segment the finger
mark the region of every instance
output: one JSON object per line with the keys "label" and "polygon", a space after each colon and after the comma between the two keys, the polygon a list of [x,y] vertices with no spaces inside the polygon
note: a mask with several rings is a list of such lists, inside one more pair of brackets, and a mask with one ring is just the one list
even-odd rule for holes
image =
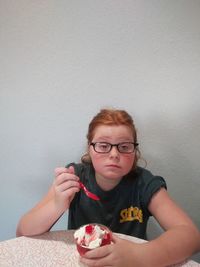
{"label": "finger", "polygon": [[57,185],[57,189],[60,193],[61,192],[65,191],[71,188],[77,188],[78,191],[80,191],[80,186],[78,182],[71,180],[68,181],[64,183],[60,183],[62,184]]}
{"label": "finger", "polygon": [[55,168],[54,172],[56,176],[57,176],[63,173],[67,173],[68,172],[67,168],[63,167],[59,167]]}
{"label": "finger", "polygon": [[56,176],[57,176],[63,173],[68,173],[75,174],[74,167],[73,166],[69,166],[69,168],[63,167],[59,167],[55,168],[54,172]]}
{"label": "finger", "polygon": [[71,164],[71,167],[70,165],[68,169],[69,173],[74,174],[75,174],[74,168]]}
{"label": "finger", "polygon": [[81,190],[80,189],[76,187],[71,187],[73,188],[69,188],[69,189],[59,193],[65,198],[66,197],[72,197],[77,193]]}
{"label": "finger", "polygon": [[112,235],[112,239],[111,239],[113,243],[116,243],[120,241],[120,239],[117,235],[113,234]]}
{"label": "finger", "polygon": [[106,245],[101,247],[100,247],[89,251],[85,253],[83,257],[86,258],[91,259],[105,257],[109,255],[111,253],[112,249],[111,246],[113,245]]}
{"label": "finger", "polygon": [[79,177],[75,176],[77,175],[63,173],[61,174],[55,178],[55,184],[58,185],[64,183],[68,181],[79,181]]}

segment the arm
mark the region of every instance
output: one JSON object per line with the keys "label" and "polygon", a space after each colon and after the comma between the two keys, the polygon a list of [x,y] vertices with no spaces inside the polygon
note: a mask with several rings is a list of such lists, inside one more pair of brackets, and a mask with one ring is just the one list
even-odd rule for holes
{"label": "arm", "polygon": [[45,197],[33,208],[22,217],[19,222],[17,228],[16,235],[19,236],[23,235],[27,236],[31,236],[43,233],[49,230],[68,208],[69,209],[70,204],[75,195],[80,189],[78,181],[79,179],[74,173],[73,167],[65,168],[62,167],[55,170],[55,179],[50,189]]}
{"label": "arm", "polygon": [[165,189],[162,189],[155,193],[149,205],[149,210],[159,223],[165,232],[157,238],[149,243],[150,251],[154,250],[155,259],[161,264],[167,263],[168,265],[174,263],[179,262],[189,257],[193,254],[200,250],[200,233],[199,231],[192,221],[186,214],[169,196]]}
{"label": "arm", "polygon": [[157,238],[148,242],[140,244],[136,244],[132,242],[115,237],[113,240],[114,243],[105,247],[101,247],[92,251],[86,253],[81,259],[82,262],[89,266],[113,266],[117,267],[122,266],[136,266],[145,267],[151,266],[158,267],[171,265],[186,259],[194,253],[200,250],[200,233],[189,217],[171,200],[166,190],[161,188],[157,193],[154,194],[149,205],[149,210],[165,230],[165,232]]}

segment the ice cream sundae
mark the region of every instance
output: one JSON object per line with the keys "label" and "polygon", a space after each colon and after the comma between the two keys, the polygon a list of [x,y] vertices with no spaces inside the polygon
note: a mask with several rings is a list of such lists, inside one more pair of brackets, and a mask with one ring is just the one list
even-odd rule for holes
{"label": "ice cream sundae", "polygon": [[106,226],[98,224],[89,224],[82,226],[77,230],[75,231],[74,236],[77,245],[77,249],[80,255],[82,255],[89,250],[102,246],[106,245],[111,243],[111,236],[112,236],[111,232]]}

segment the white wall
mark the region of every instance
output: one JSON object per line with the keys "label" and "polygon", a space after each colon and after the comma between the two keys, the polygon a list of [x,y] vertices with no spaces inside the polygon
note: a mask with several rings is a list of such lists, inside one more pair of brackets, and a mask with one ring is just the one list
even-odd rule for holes
{"label": "white wall", "polygon": [[[200,1],[196,0],[154,1],[118,0],[104,1],[88,0],[32,1],[28,0],[8,1],[0,0],[0,135],[0,240],[11,238],[15,236],[16,225],[21,215],[33,206],[45,194],[53,179],[53,171],[55,167],[73,161],[78,161],[85,149],[87,126],[92,117],[102,107],[110,106],[125,109],[132,114],[137,125],[140,145],[144,157],[148,163],[148,167],[156,174],[163,175],[167,182],[170,193],[200,227],[199,205],[200,173],[199,163],[200,143],[200,77]],[[64,218],[57,227],[66,228],[66,218]]]}

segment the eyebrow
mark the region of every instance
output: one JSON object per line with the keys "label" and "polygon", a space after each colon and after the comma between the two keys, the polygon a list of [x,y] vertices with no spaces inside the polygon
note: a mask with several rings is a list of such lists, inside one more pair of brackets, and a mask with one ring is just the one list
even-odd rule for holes
{"label": "eyebrow", "polygon": [[[109,136],[110,137],[104,136],[102,136],[95,139],[98,140],[95,142],[99,141],[97,142],[111,142],[109,141],[113,138]],[[134,142],[133,138],[121,137],[116,139],[120,142]]]}

